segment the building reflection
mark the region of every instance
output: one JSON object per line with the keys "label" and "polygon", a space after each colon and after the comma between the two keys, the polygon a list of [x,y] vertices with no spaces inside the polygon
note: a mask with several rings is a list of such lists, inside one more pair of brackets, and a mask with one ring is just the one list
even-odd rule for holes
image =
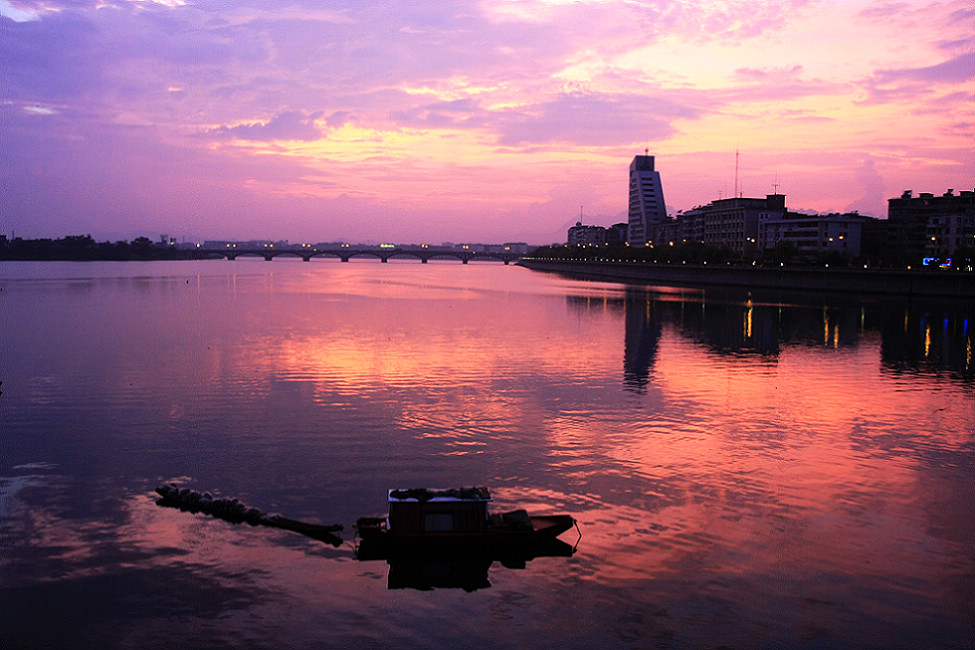
{"label": "building reflection", "polygon": [[662,323],[657,313],[658,308],[648,296],[642,296],[633,294],[625,302],[624,374],[623,382],[627,388],[640,392],[644,391],[649,381],[651,369],[654,364],[662,331]]}
{"label": "building reflection", "polygon": [[839,350],[856,348],[865,337],[881,336],[881,362],[887,370],[897,372],[946,372],[970,381],[975,377],[975,331],[972,306],[963,304],[910,302],[905,300],[860,300],[810,295],[753,295],[749,293],[659,291],[652,287],[628,287],[623,295],[596,299],[591,296],[566,298],[570,307],[579,311],[607,310],[621,312],[625,327],[623,370],[623,384],[630,390],[643,393],[651,381],[660,341],[665,328],[720,355],[760,355],[775,361],[785,346],[802,346]]}
{"label": "building reflection", "polygon": [[890,309],[882,324],[881,358],[885,368],[893,372],[945,372],[969,382],[975,380],[975,360],[972,353],[975,348],[975,321],[971,310],[953,309],[949,306],[922,310],[905,308]]}

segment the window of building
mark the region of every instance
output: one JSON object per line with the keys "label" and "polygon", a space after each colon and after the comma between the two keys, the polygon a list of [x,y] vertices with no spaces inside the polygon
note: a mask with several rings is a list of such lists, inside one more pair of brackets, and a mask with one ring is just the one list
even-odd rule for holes
{"label": "window of building", "polygon": [[428,532],[449,532],[454,530],[453,513],[426,513],[424,519],[424,530]]}

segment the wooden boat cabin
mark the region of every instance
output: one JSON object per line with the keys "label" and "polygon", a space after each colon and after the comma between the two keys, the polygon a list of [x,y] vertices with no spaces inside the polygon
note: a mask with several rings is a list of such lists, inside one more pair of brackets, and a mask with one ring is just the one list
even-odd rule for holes
{"label": "wooden boat cabin", "polygon": [[415,489],[403,490],[390,490],[388,494],[389,509],[387,527],[389,533],[398,536],[428,536],[439,537],[481,535],[487,533],[488,521],[487,503],[492,500],[488,489],[483,487],[474,487],[443,490]]}

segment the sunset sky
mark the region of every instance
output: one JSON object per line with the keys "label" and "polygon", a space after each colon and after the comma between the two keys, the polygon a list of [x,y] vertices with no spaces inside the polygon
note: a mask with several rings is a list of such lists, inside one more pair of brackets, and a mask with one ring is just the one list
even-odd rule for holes
{"label": "sunset sky", "polygon": [[886,215],[886,200],[909,190],[938,193],[975,188],[975,9],[970,0],[879,2],[844,0],[481,0],[395,2],[283,0],[0,0],[0,234],[34,238],[89,233],[100,241],[167,234],[182,240],[272,238],[295,242],[390,241],[400,243],[565,241],[565,229],[579,219],[603,226],[625,220],[629,162],[646,148],[656,157],[669,213],[734,195],[737,148],[739,192],[761,197],[778,187],[792,210]]}

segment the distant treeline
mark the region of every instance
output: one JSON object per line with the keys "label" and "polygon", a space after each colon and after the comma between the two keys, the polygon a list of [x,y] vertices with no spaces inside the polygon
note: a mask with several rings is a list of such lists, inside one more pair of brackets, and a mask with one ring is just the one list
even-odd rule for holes
{"label": "distant treeline", "polygon": [[53,239],[17,239],[9,240],[0,235],[0,260],[45,261],[134,261],[199,259],[204,257],[204,252],[194,249],[180,249],[174,246],[156,245],[148,237],[138,237],[131,241],[97,242],[89,235],[79,235]]}

